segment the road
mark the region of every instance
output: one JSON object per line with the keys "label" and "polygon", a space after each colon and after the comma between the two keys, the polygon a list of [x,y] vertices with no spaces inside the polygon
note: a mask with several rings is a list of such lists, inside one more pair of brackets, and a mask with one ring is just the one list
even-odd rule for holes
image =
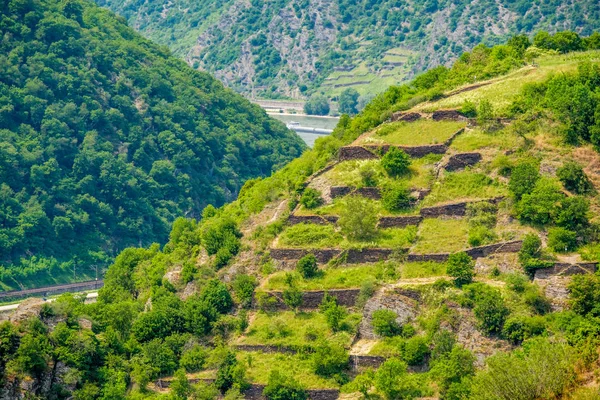
{"label": "road", "polygon": [[39,295],[43,296],[68,292],[79,292],[89,290],[95,290],[100,289],[103,285],[103,280],[92,280],[94,281],[89,281],[58,285],[49,286],[25,290],[0,292],[0,299],[5,299],[27,297],[33,295]]}
{"label": "road", "polygon": [[[11,304],[3,306],[0,306],[0,313],[5,313],[10,312],[16,309],[17,309],[20,304],[20,301],[19,303]],[[92,292],[87,294],[86,298],[86,302],[97,299],[98,296],[98,292]],[[56,298],[53,298],[45,300],[47,302],[52,302],[56,300]]]}

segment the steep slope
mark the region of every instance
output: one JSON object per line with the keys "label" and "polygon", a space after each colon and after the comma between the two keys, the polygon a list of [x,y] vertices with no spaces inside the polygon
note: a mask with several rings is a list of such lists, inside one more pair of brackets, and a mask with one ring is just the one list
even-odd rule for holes
{"label": "steep slope", "polygon": [[[137,399],[144,398],[260,398],[261,393],[272,399],[354,399],[362,397],[460,399],[587,399],[598,397],[598,303],[600,296],[598,214],[600,119],[596,112],[600,102],[595,93],[600,77],[600,51],[539,56],[531,65],[514,65],[500,74],[496,58],[480,59],[468,53],[447,75],[424,74],[417,81],[429,80],[428,88],[418,89],[416,84],[391,88],[353,119],[344,117],[332,135],[317,141],[316,146],[268,178],[249,181],[236,200],[220,208],[206,207],[202,221],[181,218],[175,222],[168,245],[125,249],[110,268],[96,304],[86,304],[76,296],[66,295],[51,304],[27,303],[0,326],[2,342],[0,397],[22,399],[26,394],[47,398]],[[466,85],[459,84],[464,73],[483,75],[486,70],[495,78]],[[437,101],[426,94],[435,90]]]}
{"label": "steep slope", "polygon": [[50,275],[59,279],[90,277],[97,266],[105,266],[111,257],[127,246],[165,242],[173,220],[182,214],[197,218],[208,203],[219,205],[234,199],[246,179],[267,175],[302,153],[305,146],[295,134],[207,74],[193,70],[166,50],[146,40],[125,25],[122,19],[92,3],[76,1],[33,0],[23,1],[2,1],[0,60],[0,233],[1,288],[14,287],[17,281],[27,286],[37,283],[26,278],[51,283]]}
{"label": "steep slope", "polygon": [[173,49],[195,67],[211,71],[228,86],[238,91],[260,97],[299,96],[321,90],[334,97],[347,87],[354,87],[362,94],[381,92],[389,86],[405,81],[416,73],[440,64],[449,65],[465,50],[469,50],[479,43],[496,44],[517,33],[529,34],[541,29],[553,31],[570,29],[587,36],[600,27],[600,11],[595,1],[547,0],[540,2],[497,0],[479,0],[474,2],[461,0],[364,1],[342,0],[277,0],[261,1],[229,0],[225,2],[176,0],[164,4],[156,1],[98,0],[99,4],[108,7],[128,19],[131,25],[147,36]]}

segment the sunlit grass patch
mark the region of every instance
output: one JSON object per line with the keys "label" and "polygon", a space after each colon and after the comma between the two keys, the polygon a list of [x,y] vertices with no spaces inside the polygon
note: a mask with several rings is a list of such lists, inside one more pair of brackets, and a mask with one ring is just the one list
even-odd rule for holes
{"label": "sunlit grass patch", "polygon": [[286,346],[300,349],[306,346],[313,346],[317,340],[326,340],[330,343],[337,343],[343,346],[347,346],[351,343],[355,328],[360,318],[360,314],[353,314],[348,317],[349,325],[349,331],[333,332],[328,326],[324,315],[319,312],[303,312],[295,313],[291,311],[285,311],[272,314],[258,312],[244,335],[237,340],[236,344],[253,345]]}
{"label": "sunlit grass patch", "polygon": [[450,147],[460,152],[466,152],[473,151],[485,148],[493,148],[496,150],[502,150],[511,149],[517,147],[520,139],[512,132],[506,129],[489,133],[477,128],[475,129],[469,129],[454,139]]}
{"label": "sunlit grass patch", "polygon": [[458,121],[435,121],[426,119],[422,119],[414,122],[406,122],[402,121],[385,124],[380,127],[370,134],[365,136],[357,141],[356,144],[387,144],[412,146],[438,144],[442,144],[460,129],[466,127],[466,122]]}
{"label": "sunlit grass patch", "polygon": [[436,182],[433,186],[431,193],[423,200],[423,206],[429,206],[447,202],[471,199],[489,199],[508,195],[508,190],[507,186],[496,179],[493,179],[482,173],[473,172],[466,170],[466,171],[446,173],[441,182]]}
{"label": "sunlit grass patch", "polygon": [[343,240],[343,236],[335,230],[334,226],[330,225],[321,225],[304,223],[288,227],[283,231],[279,237],[279,247],[312,247],[316,248],[335,247],[339,246]]}
{"label": "sunlit grass patch", "polygon": [[465,218],[457,219],[433,218],[423,219],[419,227],[418,238],[412,251],[416,253],[443,253],[460,251],[468,248],[469,224]]}

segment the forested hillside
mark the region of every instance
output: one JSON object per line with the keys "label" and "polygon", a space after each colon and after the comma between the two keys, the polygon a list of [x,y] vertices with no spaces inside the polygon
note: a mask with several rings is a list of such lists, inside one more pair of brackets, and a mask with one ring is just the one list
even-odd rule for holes
{"label": "forested hillside", "polygon": [[[65,294],[54,302],[26,301],[0,325],[0,399],[118,399],[200,400],[254,398],[264,395],[267,400],[346,399],[537,400],[541,399],[588,400],[600,397],[599,371],[600,231],[598,218],[600,179],[600,97],[600,50],[558,53],[533,47],[522,35],[495,47],[477,46],[446,70],[432,69],[405,85],[393,87],[375,98],[356,118],[342,117],[332,135],[317,140],[314,147],[269,177],[248,181],[236,200],[221,207],[206,206],[201,221],[182,217],[176,220],[166,245],[124,249],[109,269],[96,303],[86,304],[82,296]],[[524,56],[535,54],[529,63]]]}
{"label": "forested hillside", "polygon": [[252,0],[202,1],[176,0],[166,3],[154,0],[98,0],[99,5],[108,7],[126,18],[133,27],[157,42],[168,46],[195,67],[211,71],[228,86],[238,91],[262,97],[303,96],[322,90],[331,97],[337,97],[346,87],[354,87],[362,94],[384,91],[388,86],[405,81],[416,73],[440,64],[448,66],[464,51],[471,50],[477,43],[498,44],[518,33],[531,34],[541,29],[550,31],[571,30],[587,36],[600,27],[600,6],[594,0],[546,0],[535,2],[523,0],[413,0],[409,1],[387,0],[337,0],[333,1],[311,0]]}
{"label": "forested hillside", "polygon": [[96,266],[105,266],[116,253],[129,246],[146,246],[154,242],[165,243],[173,220],[181,215],[199,219],[201,210],[209,203],[219,205],[234,199],[247,179],[270,174],[301,153],[305,147],[301,140],[281,123],[271,119],[259,108],[228,89],[206,73],[194,71],[164,48],[152,43],[127,26],[124,20],[90,2],[74,0],[4,0],[0,5],[0,186],[0,290],[24,285],[48,284],[57,279],[80,279],[93,276]]}

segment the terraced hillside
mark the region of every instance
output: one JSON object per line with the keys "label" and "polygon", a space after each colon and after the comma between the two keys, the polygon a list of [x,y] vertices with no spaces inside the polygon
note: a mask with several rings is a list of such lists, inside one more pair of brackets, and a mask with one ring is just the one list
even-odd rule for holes
{"label": "terraced hillside", "polygon": [[[8,318],[23,330],[13,334],[21,340],[17,350],[8,351],[3,397],[23,393],[24,378],[35,393],[45,395],[48,380],[77,394],[96,393],[92,398],[141,398],[356,399],[592,399],[599,394],[598,320],[600,240],[597,233],[600,156],[598,150],[595,83],[600,81],[600,51],[539,58],[536,63],[487,81],[461,87],[447,85],[435,101],[408,87],[394,88],[376,99],[356,119],[342,118],[332,136],[317,140],[315,147],[268,178],[249,181],[236,201],[221,208],[206,207],[201,222],[179,219],[165,248],[127,249],[109,270],[96,304],[87,305],[68,295],[49,305],[31,302]],[[37,339],[54,368],[32,367],[26,356]],[[9,326],[2,324],[4,337],[13,337]],[[552,65],[567,74],[551,75]],[[21,322],[34,315],[41,323]],[[65,356],[83,352],[89,358]],[[102,367],[102,377],[90,372]],[[80,373],[74,384],[66,379]]]}

